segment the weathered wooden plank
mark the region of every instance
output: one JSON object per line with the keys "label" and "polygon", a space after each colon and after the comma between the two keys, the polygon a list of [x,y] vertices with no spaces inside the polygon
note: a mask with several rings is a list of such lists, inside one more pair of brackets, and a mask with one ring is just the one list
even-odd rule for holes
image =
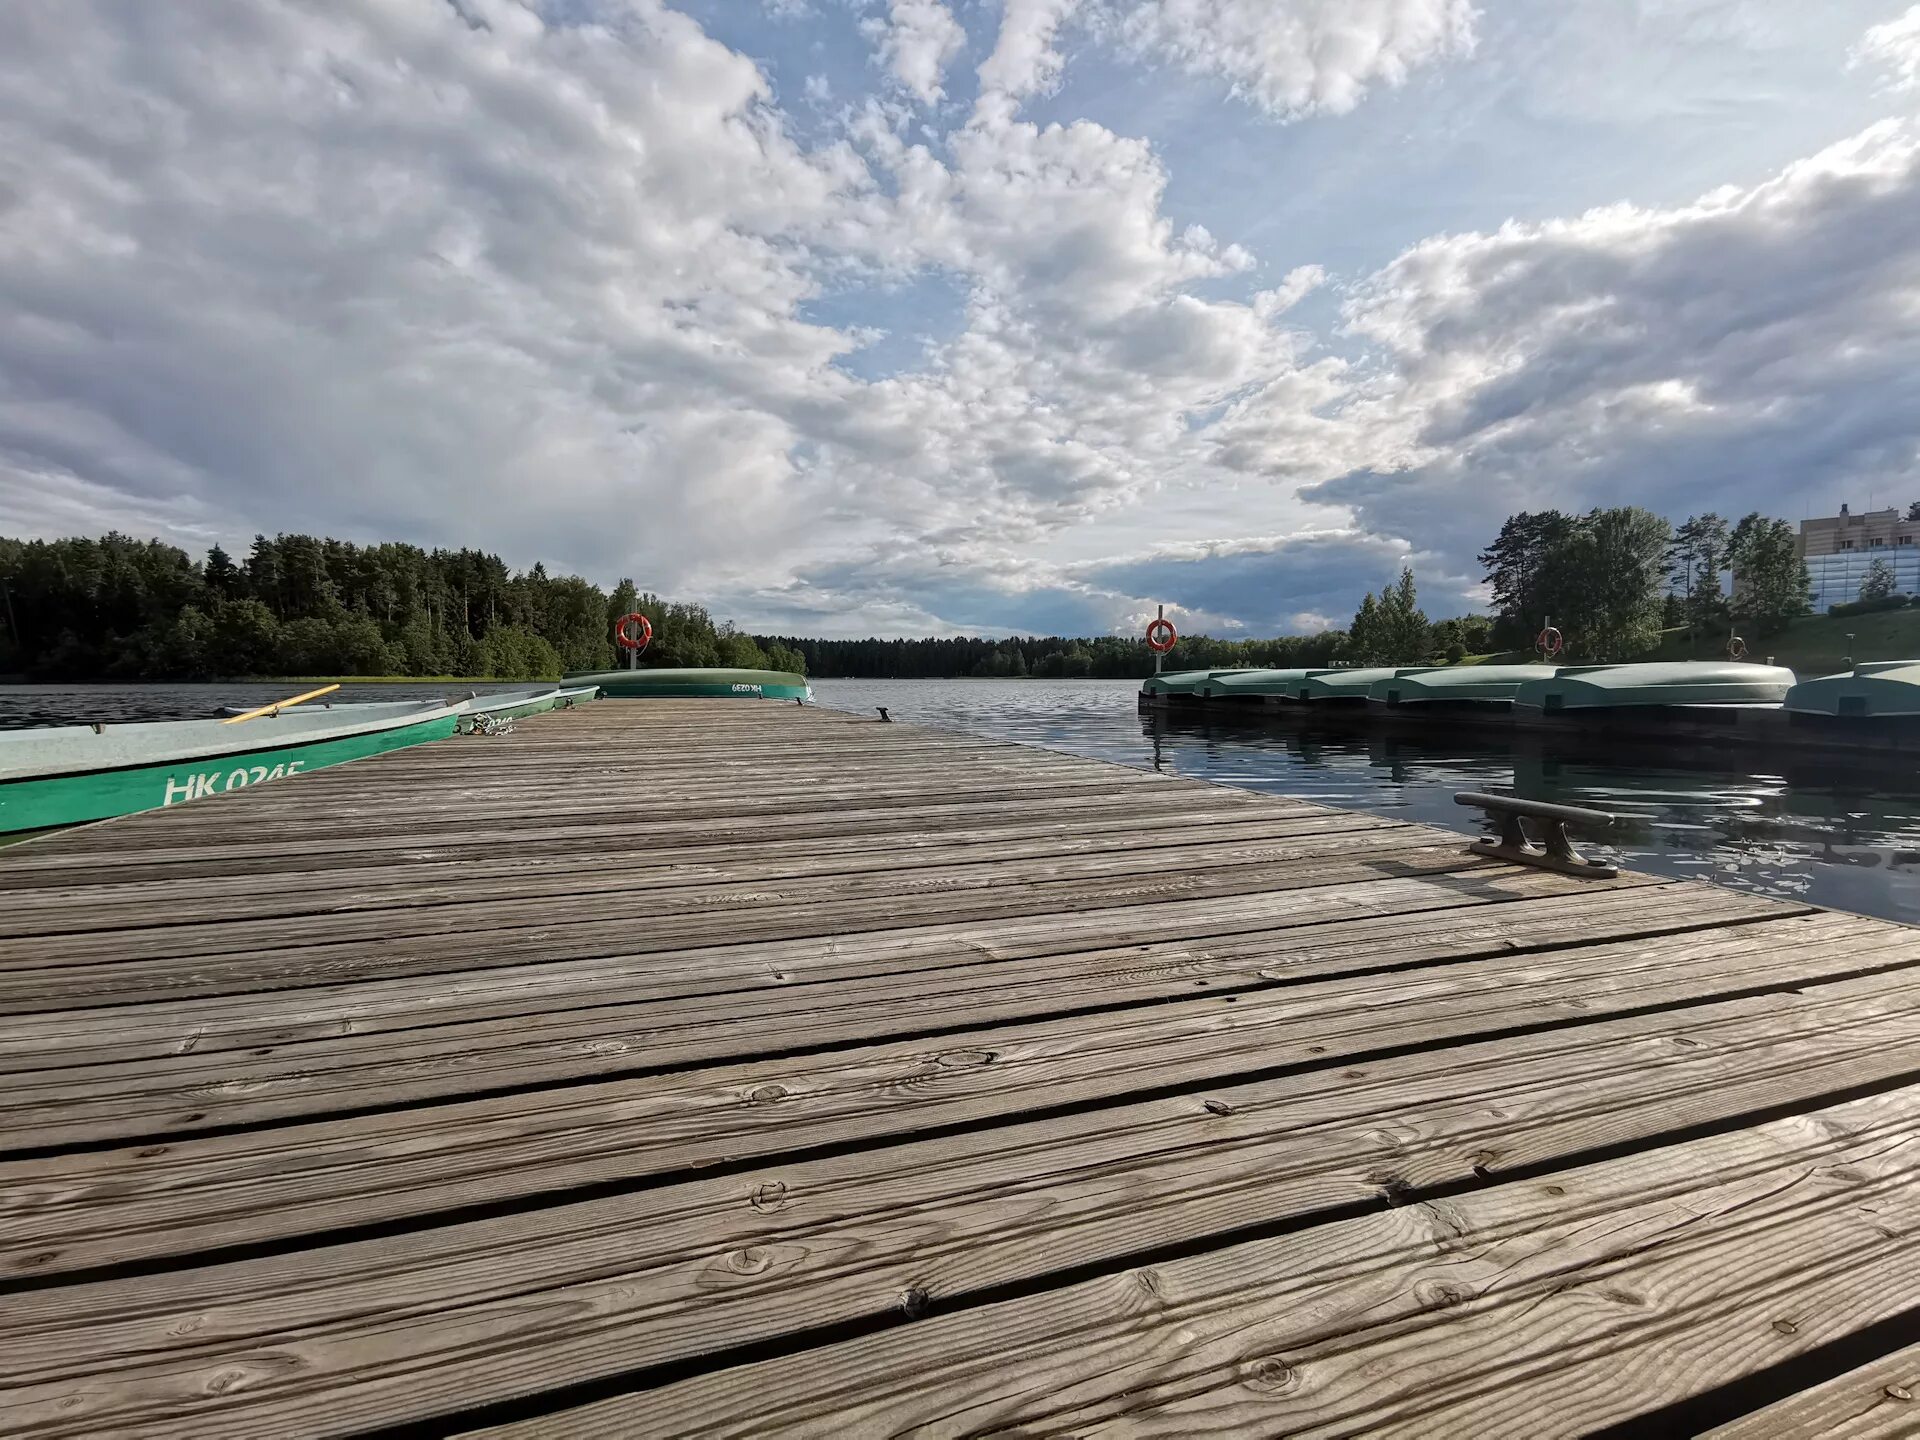
{"label": "weathered wooden plank", "polygon": [[[1593,1021],[1609,1013],[1738,992],[1744,943],[1728,946],[1685,935],[1648,949],[1625,945],[1476,963],[1480,984],[1423,974],[1376,977],[951,1036],[929,1045],[874,1046],[776,1063],[719,1067],[234,1134],[0,1164],[0,1188],[14,1194],[22,1217],[0,1226],[0,1275],[27,1263],[37,1274],[150,1252],[173,1253],[425,1214],[771,1156],[937,1131],[1140,1096],[1142,1091],[1234,1084],[1289,1066],[1363,1079],[1347,1056],[1464,1040],[1529,1024]],[[1899,956],[1903,941],[1832,930],[1800,950],[1782,938],[1771,947],[1775,980],[1804,984]],[[1920,1056],[1878,1039],[1844,1063],[1904,1073]],[[187,1109],[145,1122],[158,1134],[202,1123],[212,1096],[196,1095]],[[1920,974],[1909,967],[1880,979],[1878,992],[1920,998]],[[1483,1165],[1511,1163],[1504,1148],[1488,1145]],[[250,1102],[271,1107],[270,1089]]]}
{"label": "weathered wooden plank", "polygon": [[[490,862],[507,853],[540,858],[598,855],[631,844],[747,843],[776,836],[795,843],[857,836],[884,850],[890,836],[930,833],[963,823],[1031,820],[1037,815],[1123,826],[1135,815],[1186,814],[1201,802],[1191,795],[1159,792],[1139,798],[1104,787],[1079,786],[1067,791],[976,803],[944,797],[938,805],[874,807],[871,797],[851,805],[829,807],[808,815],[782,817],[776,828],[750,809],[673,818],[660,816],[595,823],[578,817],[530,816],[521,828],[463,826],[436,831],[398,826],[391,836],[362,832],[341,841],[316,842],[303,838],[273,843],[182,846],[127,852],[103,866],[95,855],[35,855],[33,845],[12,848],[0,873],[0,891],[18,893],[49,889],[64,893],[101,885],[176,878],[291,874],[302,876],[367,867],[370,855],[386,867],[457,861]],[[1203,798],[1207,810],[1260,811],[1259,796],[1224,793]]]}
{"label": "weathered wooden plank", "polygon": [[1370,837],[1393,829],[1415,834],[1417,828],[1374,817],[1322,816],[1249,818],[1243,813],[1204,815],[1196,825],[1176,816],[1152,817],[1117,830],[1110,822],[1052,827],[1037,836],[1014,830],[906,835],[877,854],[868,836],[826,847],[801,842],[617,848],[559,866],[538,857],[511,865],[472,861],[412,870],[335,871],[324,885],[282,873],[248,884],[202,879],[94,886],[83,913],[63,893],[28,892],[0,916],[0,938],[77,934],[174,924],[432,908],[452,902],[461,891],[483,890],[490,905],[568,897],[581,899],[697,885],[768,881],[838,875],[868,876],[902,871],[1092,855],[1156,855],[1163,851],[1235,845],[1330,834]]}
{"label": "weathered wooden plank", "polygon": [[503,1019],[537,1029],[541,1016],[709,995],[719,1003],[789,1003],[804,987],[870,982],[866,996],[952,993],[939,972],[995,967],[984,979],[1012,986],[1045,986],[1072,999],[1167,983],[1198,988],[1257,964],[1257,979],[1289,979],[1303,964],[1330,973],[1401,966],[1557,944],[1659,934],[1793,914],[1794,909],[1734,892],[1629,877],[1600,890],[1543,871],[1509,868],[1417,880],[1376,880],[1342,888],[1334,904],[1312,889],[1101,910],[1079,915],[897,930],[358,982],[310,989],[8,1016],[0,1020],[0,1072],[305,1044]]}
{"label": "weathered wooden plank", "polygon": [[[1228,1234],[1371,1190],[1365,1137],[1308,1132],[1297,1147],[1321,1150],[1321,1173],[1288,1158],[1289,1143],[1272,1136],[1119,1166],[1068,1156],[1066,1169],[1014,1178],[991,1152],[852,1177],[790,1172],[796,1182],[703,1183],[527,1222],[486,1222],[432,1235],[409,1251],[378,1241],[303,1257],[243,1262],[199,1273],[20,1297],[0,1329],[17,1364],[16,1414],[114,1428],[193,1420],[228,1434],[247,1424],[277,1431],[322,1394],[336,1422],[422,1417],[547,1386],[644,1370],[826,1322],[880,1321],[909,1292],[940,1308],[1035,1271],[1155,1253],[1191,1235]],[[1134,1375],[1123,1396],[1108,1393],[1115,1369],[1105,1354],[1076,1421],[1099,1423],[1117,1402],[1129,1424],[1149,1405],[1188,1413],[1201,1387],[1236,1380],[1243,1355],[1221,1345],[1252,1325],[1288,1327],[1285,1355],[1331,1353],[1355,1331],[1386,1347],[1425,1327],[1450,1306],[1525,1336],[1505,1312],[1554,1297],[1553,1283],[1623,1284],[1595,1267],[1640,1265],[1650,1244],[1698,1249],[1763,1230],[1822,1238],[1836,1215],[1913,1189],[1920,1176],[1920,1112],[1868,1102],[1758,1143],[1694,1143],[1664,1165],[1510,1187],[1422,1204],[1413,1190],[1395,1215],[1428,1212],[1411,1230],[1383,1216],[1336,1223],[1246,1247],[1263,1280],[1237,1292],[1182,1283],[1141,1296],[1150,1325],[1195,1329],[1209,1342],[1169,1352],[1176,1374]],[[1271,1396],[1228,1393],[1246,1418],[1187,1430],[1235,1429],[1289,1415]],[[935,1347],[953,1326],[934,1321],[914,1362],[945,1378],[954,1357]],[[1792,1180],[1812,1164],[1848,1170],[1846,1183],[1796,1195]],[[1089,1344],[1083,1329],[1048,1336],[1062,1389],[1089,1369],[1057,1362],[1060,1347]],[[299,1364],[262,1364],[261,1348],[297,1326]],[[78,1371],[91,1352],[138,1356],[105,1379]],[[1317,1263],[1280,1270],[1263,1251],[1305,1248]],[[1881,1227],[1913,1254],[1920,1227]],[[1458,1376],[1441,1376],[1423,1393],[1444,1402]],[[1017,1385],[996,1396],[1000,1404],[1046,1393]],[[1218,1276],[1208,1257],[1167,1267]],[[1641,1123],[1657,1117],[1657,1093],[1639,1097]],[[994,1417],[997,1422],[1049,1419],[1044,1409]],[[1151,1316],[1168,1299],[1188,1301],[1183,1314]],[[221,1387],[209,1379],[236,1369],[248,1382]],[[1471,1157],[1455,1144],[1450,1168],[1464,1172]]]}
{"label": "weathered wooden plank", "polygon": [[[630,993],[621,1005],[564,1012],[545,1021],[524,1015],[391,1033],[321,1021],[313,1042],[240,1046],[198,1029],[195,1049],[124,1064],[100,1061],[16,1077],[0,1102],[0,1115],[15,1145],[33,1145],[35,1135],[60,1135],[71,1143],[142,1135],[184,1106],[201,1110],[205,1127],[319,1115],[366,1104],[368,1094],[425,1099],[762,1056],[1006,1023],[1035,1021],[1094,1008],[1191,997],[1197,990],[1242,991],[1389,966],[1400,970],[1432,955],[1510,957],[1528,936],[1565,937],[1570,919],[1563,908],[1536,916],[1537,930],[1515,922],[1478,946],[1442,926],[1435,941],[1382,953],[1373,937],[1289,936],[1274,931],[1215,947],[1141,947],[1034,962],[1000,962],[747,994],[730,989],[642,1004]],[[1614,907],[1614,925],[1651,942],[1661,908],[1644,901],[1631,910]],[[1582,939],[1596,945],[1608,937],[1607,914],[1589,915]],[[1769,943],[1765,936],[1738,936],[1733,947]],[[1701,906],[1694,900],[1686,929],[1701,922]]]}
{"label": "weathered wooden plank", "polygon": [[490,1436],[569,1439],[637,1433],[759,1434],[774,1415],[783,1434],[1178,1433],[1569,1435],[1630,1418],[1804,1351],[1901,1301],[1920,1248],[1915,1092],[1908,1090],[1514,1184],[1115,1272],[1071,1287],[943,1316],[802,1354],[730,1368],[486,1431]]}
{"label": "weathered wooden plank", "polygon": [[[477,933],[569,924],[588,928],[642,919],[654,930],[666,930],[679,915],[727,913],[739,927],[752,912],[775,907],[797,912],[818,904],[865,905],[884,899],[896,913],[909,903],[990,891],[988,914],[1016,913],[1026,896],[1048,909],[1058,900],[1100,894],[1103,883],[1168,885],[1153,857],[1121,849],[999,860],[990,853],[955,856],[936,866],[766,877],[666,873],[650,886],[643,875],[579,893],[528,899],[496,899],[485,886],[479,895],[393,910],[329,912],[315,928],[331,943],[404,940],[454,934],[468,944]],[[62,931],[0,941],[0,970],[19,972],[103,963],[122,963],[130,951],[146,961],[248,952],[301,941],[301,927],[279,923],[280,917],[157,924],[112,931]],[[1391,864],[1403,854],[1462,857],[1465,845],[1436,846],[1432,831],[1409,825],[1373,832],[1357,847],[1348,831],[1254,839],[1190,840],[1181,848],[1178,880],[1230,869],[1267,870],[1316,857],[1334,857],[1344,863]]]}
{"label": "weathered wooden plank", "polygon": [[1920,1433],[1920,1344],[1912,1344],[1735,1420],[1703,1432],[1703,1440],[1819,1440],[1823,1437],[1845,1437],[1849,1440],[1891,1440]]}
{"label": "weathered wooden plank", "polygon": [[[92,951],[90,964],[0,968],[0,1014],[122,1003],[163,996],[201,996],[339,983],[375,975],[416,974],[531,965],[552,960],[665,952],[695,945],[841,935],[852,929],[971,923],[1023,916],[1069,914],[1165,900],[1231,896],[1304,888],[1327,889],[1331,905],[1341,904],[1336,888],[1377,877],[1411,878],[1467,874],[1494,867],[1452,842],[1343,859],[1307,858],[1150,874],[1028,882],[1017,886],[968,886],[946,893],[911,894],[904,885],[870,894],[800,903],[786,899],[788,886],[741,890],[713,886],[700,897],[708,903],[664,915],[633,914],[504,927],[480,933],[449,928],[440,916],[429,934],[319,943],[317,935],[280,929],[265,939],[289,948],[234,950],[252,938],[238,929],[222,933],[220,954],[124,959],[130,942],[116,937],[150,935],[177,951],[196,943],[168,932],[115,932],[115,940]],[[828,894],[844,894],[838,883],[827,883]]]}

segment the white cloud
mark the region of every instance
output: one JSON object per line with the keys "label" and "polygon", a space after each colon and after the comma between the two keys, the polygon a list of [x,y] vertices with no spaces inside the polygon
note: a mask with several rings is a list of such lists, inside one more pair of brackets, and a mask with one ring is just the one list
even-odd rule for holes
{"label": "white cloud", "polygon": [[[284,527],[503,548],[509,557],[741,603],[739,618],[916,630],[1120,625],[1160,601],[1208,623],[1280,626],[1299,613],[1341,615],[1406,554],[1440,595],[1472,584],[1470,557],[1508,508],[1627,499],[1799,512],[1798,486],[1920,487],[1920,186],[1913,125],[1882,125],[1764,182],[1671,208],[1618,206],[1563,220],[1434,237],[1357,283],[1309,263],[1267,276],[1250,250],[1173,208],[1164,154],[1105,125],[1023,120],[1018,101],[1057,82],[1070,40],[1090,36],[1229,85],[1278,116],[1337,109],[1469,44],[1472,17],[1458,5],[1009,0],[981,85],[998,98],[950,130],[900,97],[853,99],[829,121],[821,63],[780,68],[817,107],[790,126],[763,71],[657,0],[600,0],[591,23],[561,24],[514,0],[420,7],[207,0],[139,26],[103,0],[19,11],[0,59],[0,532],[57,533],[125,525],[199,545]],[[856,300],[937,286],[955,312],[891,374],[858,379],[848,356],[882,337]],[[931,69],[886,62],[915,97],[936,100],[959,52],[936,34]],[[1339,303],[1347,335],[1331,354],[1301,327]],[[883,45],[919,22],[893,4]]]}
{"label": "white cloud", "polygon": [[1023,98],[1055,88],[1066,65],[1058,34],[1069,20],[1082,19],[1091,31],[1144,63],[1170,63],[1195,76],[1224,80],[1233,92],[1280,118],[1351,111],[1374,85],[1401,85],[1417,68],[1472,52],[1477,14],[1469,0],[1007,0],[994,51],[980,68],[982,113],[1011,114]]}
{"label": "white cloud", "polygon": [[1852,55],[1853,64],[1883,66],[1890,74],[1890,88],[1897,90],[1920,90],[1920,5],[1915,5],[1894,20],[1873,27],[1865,33]]}
{"label": "white cloud", "polygon": [[1353,292],[1345,312],[1351,333],[1376,345],[1384,379],[1368,403],[1369,430],[1381,453],[1321,494],[1359,507],[1371,528],[1439,538],[1460,558],[1513,508],[1638,502],[1665,514],[1678,506],[1793,515],[1868,491],[1899,495],[1920,484],[1920,124],[1884,121],[1749,188],[1727,187],[1673,209],[1608,206],[1577,218],[1432,239],[1413,247]]}
{"label": "white cloud", "polygon": [[1232,91],[1277,116],[1290,118],[1315,113],[1343,114],[1353,109],[1374,85],[1398,86],[1420,67],[1472,52],[1476,13],[1469,0],[1108,0],[1105,20],[1125,48],[1145,59],[1165,59],[1192,74],[1226,80]]}
{"label": "white cloud", "polygon": [[898,83],[924,105],[933,105],[945,97],[942,81],[946,68],[965,48],[966,34],[941,0],[891,0],[887,18],[863,21],[862,30],[878,43],[878,55]]}
{"label": "white cloud", "polygon": [[1081,0],[1004,0],[1002,20],[994,49],[979,68],[982,111],[1010,115],[1021,100],[1033,94],[1048,92],[1058,81],[1066,60],[1054,43],[1060,27],[1080,8]]}
{"label": "white cloud", "polygon": [[[323,7],[208,1],[136,32],[106,3],[24,13],[0,62],[0,529],[63,527],[113,510],[194,543],[286,527],[494,546],[608,579],[628,571],[664,589],[732,586],[774,550],[795,570],[918,546],[984,556],[1120,510],[1159,485],[1197,483],[1211,461],[1188,416],[1295,367],[1300,338],[1278,326],[1279,304],[1199,297],[1193,287],[1242,272],[1254,257],[1163,214],[1166,171],[1147,145],[1095,125],[973,124],[936,146],[908,143],[873,109],[850,142],[805,149],[788,131],[761,71],[655,0],[635,0],[599,24],[557,25],[508,0],[415,10],[356,0]],[[966,298],[960,333],[937,342],[919,369],[864,383],[834,363],[868,337],[802,318],[825,282],[855,286],[922,272],[951,275]],[[56,508],[14,498],[55,485],[77,498]]]}

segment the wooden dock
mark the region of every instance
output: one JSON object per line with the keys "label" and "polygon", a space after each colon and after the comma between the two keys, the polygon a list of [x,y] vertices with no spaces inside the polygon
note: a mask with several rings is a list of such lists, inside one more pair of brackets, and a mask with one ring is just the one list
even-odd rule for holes
{"label": "wooden dock", "polygon": [[1647,875],[1587,883],[1471,858],[1458,835],[982,739],[791,705],[688,701],[598,705],[0,851],[0,1434],[34,1436],[886,1434],[1555,1434],[1713,1431],[1744,1437],[1912,1431],[1920,1410],[1920,932]]}

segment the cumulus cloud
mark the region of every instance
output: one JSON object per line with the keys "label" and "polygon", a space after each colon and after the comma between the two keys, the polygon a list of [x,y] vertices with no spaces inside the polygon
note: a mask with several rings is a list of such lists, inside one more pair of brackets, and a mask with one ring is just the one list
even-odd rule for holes
{"label": "cumulus cloud", "polygon": [[1230,91],[1280,118],[1351,111],[1374,85],[1401,85],[1418,68],[1473,51],[1476,13],[1469,0],[1007,0],[995,49],[980,68],[982,113],[1007,113],[1027,96],[1055,87],[1067,63],[1058,39],[1066,23],[1079,19],[1092,34],[1144,63],[1168,63],[1192,75],[1226,82]]}
{"label": "cumulus cloud", "polygon": [[1869,29],[1853,52],[1854,64],[1882,67],[1890,74],[1889,86],[1896,90],[1920,90],[1920,5],[1915,5],[1895,19]]}
{"label": "cumulus cloud", "polygon": [[1125,49],[1146,60],[1165,60],[1192,74],[1226,81],[1232,92],[1281,117],[1350,112],[1374,85],[1397,86],[1423,66],[1472,52],[1476,12],[1469,0],[1116,0],[1103,7],[1104,21]]}
{"label": "cumulus cloud", "polygon": [[1083,0],[1005,0],[1002,19],[993,51],[979,67],[982,113],[1010,114],[1028,96],[1049,91],[1058,83],[1066,59],[1055,43],[1060,28],[1079,8]]}
{"label": "cumulus cloud", "polygon": [[506,0],[401,8],[368,2],[319,7],[215,2],[166,13],[82,4],[15,16],[0,67],[0,462],[8,491],[85,480],[151,511],[217,515],[226,534],[299,524],[519,544],[604,569],[632,537],[671,530],[680,540],[658,553],[692,556],[781,528],[795,504],[795,412],[831,379],[842,336],[796,319],[814,245],[858,253],[870,242],[867,169],[844,145],[807,154],[785,134],[760,71],[681,15],[641,0],[604,23],[561,28]]}
{"label": "cumulus cloud", "polygon": [[[1166,159],[1144,140],[1088,120],[1046,125],[1022,114],[1084,40],[1218,81],[1276,117],[1336,111],[1472,44],[1472,12],[1441,1],[1008,0],[980,76],[984,103],[943,129],[937,105],[965,44],[947,4],[892,0],[875,41],[903,93],[848,95],[830,118],[825,63],[779,69],[816,103],[790,121],[762,69],[659,0],[395,6],[382,0],[223,0],[166,8],[77,2],[19,10],[0,56],[0,532],[66,533],[118,524],[200,545],[285,527],[471,545],[713,599],[747,622],[826,632],[1125,628],[1163,602],[1189,623],[1264,631],[1350,608],[1410,556],[1436,612],[1472,590],[1471,557],[1510,508],[1623,500],[1793,514],[1814,484],[1888,492],[1915,483],[1920,410],[1920,144],[1910,123],[1879,125],[1764,182],[1667,208],[1616,206],[1573,218],[1436,236],[1359,279],[1301,263],[1275,279],[1248,249],[1172,208]],[[856,297],[938,288],[951,312],[895,371],[850,363],[880,332]],[[1331,350],[1299,318],[1338,312],[1343,333]]]}
{"label": "cumulus cloud", "polygon": [[[1159,485],[1191,482],[1211,461],[1191,417],[1296,367],[1301,338],[1280,323],[1306,272],[1252,303],[1199,295],[1194,287],[1245,272],[1254,257],[1163,214],[1167,173],[1148,145],[1094,124],[973,123],[934,143],[908,143],[885,108],[870,104],[848,137],[806,147],[789,131],[762,70],[656,0],[603,5],[567,25],[510,0],[412,8],[355,0],[323,7],[215,0],[162,14],[99,3],[23,13],[0,60],[0,500],[7,528],[47,530],[115,514],[193,543],[285,527],[493,546],[608,578],[629,571],[662,588],[734,585],[744,551],[777,549],[794,572],[916,546],[987,555],[1122,508]],[[825,284],[856,287],[920,273],[949,276],[965,299],[959,329],[904,373],[860,381],[838,363],[871,335],[804,319]]]}
{"label": "cumulus cloud", "polygon": [[1387,375],[1371,405],[1380,457],[1319,493],[1357,506],[1371,529],[1446,538],[1456,556],[1483,541],[1506,512],[1525,506],[1636,503],[1667,513],[1677,502],[1739,514],[1755,507],[1791,517],[1845,485],[1886,495],[1920,482],[1920,195],[1920,126],[1889,120],[1746,188],[1726,187],[1678,208],[1607,207],[1567,220],[1436,238],[1414,246],[1355,290],[1344,309],[1348,331],[1376,346]]}
{"label": "cumulus cloud", "polygon": [[891,0],[888,17],[863,21],[863,31],[877,42],[879,56],[895,80],[924,105],[933,105],[945,97],[942,81],[947,66],[965,49],[966,35],[941,0]]}

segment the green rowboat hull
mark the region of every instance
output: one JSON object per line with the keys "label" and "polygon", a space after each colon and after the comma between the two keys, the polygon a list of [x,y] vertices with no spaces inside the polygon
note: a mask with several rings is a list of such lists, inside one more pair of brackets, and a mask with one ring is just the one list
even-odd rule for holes
{"label": "green rowboat hull", "polygon": [[0,833],[45,829],[167,807],[450,736],[461,717],[443,712],[414,724],[220,756],[204,756],[125,768],[0,782]]}
{"label": "green rowboat hull", "polygon": [[593,685],[552,691],[527,698],[501,697],[506,703],[488,703],[491,697],[479,696],[469,703],[466,713],[460,716],[461,730],[471,729],[476,717],[483,716],[494,720],[522,718],[558,709],[569,709],[596,698],[599,692]]}
{"label": "green rowboat hull", "polygon": [[565,675],[563,683],[572,686],[598,686],[603,696],[612,699],[663,698],[759,698],[781,700],[807,700],[812,694],[806,678],[795,673],[750,669],[706,668],[642,669]]}

